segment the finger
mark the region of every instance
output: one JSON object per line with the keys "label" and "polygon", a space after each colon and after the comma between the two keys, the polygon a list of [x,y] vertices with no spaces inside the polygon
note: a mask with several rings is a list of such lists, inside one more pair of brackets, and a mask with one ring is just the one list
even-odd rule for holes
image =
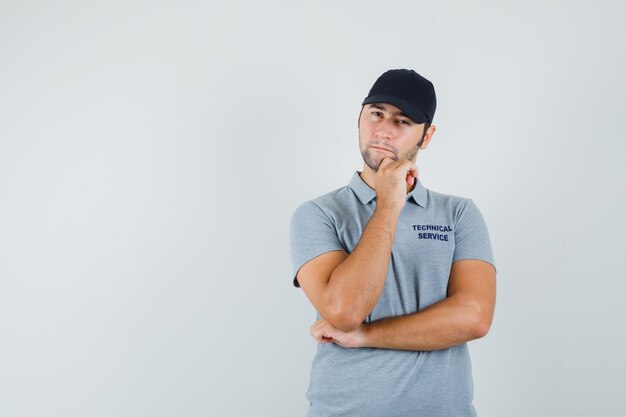
{"label": "finger", "polygon": [[332,329],[326,321],[323,319],[319,320],[312,325],[310,329],[310,333],[317,341],[321,340],[321,338],[330,336],[330,333]]}
{"label": "finger", "polygon": [[401,160],[403,161],[398,161],[401,168],[402,169],[406,169],[408,173],[408,171],[412,171],[417,169],[417,167],[412,161],[408,160]]}
{"label": "finger", "polygon": [[379,165],[379,169],[382,168],[383,168],[395,162],[395,160],[389,157],[384,157],[381,161]]}
{"label": "finger", "polygon": [[312,330],[311,335],[316,341],[321,342],[321,341],[323,338],[323,333],[318,331],[313,331]]}
{"label": "finger", "polygon": [[311,325],[309,331],[311,336],[312,336],[317,339],[320,333],[320,321],[316,321],[312,326]]}
{"label": "finger", "polygon": [[329,330],[321,327],[314,329],[314,331],[310,333],[318,343],[326,343],[333,342],[334,340],[331,335]]}
{"label": "finger", "polygon": [[325,320],[321,319],[313,323],[310,327],[310,331],[314,331],[312,330],[314,329],[321,326],[324,321]]}
{"label": "finger", "polygon": [[409,166],[406,167],[407,171],[407,175],[409,175],[416,178],[418,177],[418,169],[416,165],[409,161],[406,162],[409,162]]}

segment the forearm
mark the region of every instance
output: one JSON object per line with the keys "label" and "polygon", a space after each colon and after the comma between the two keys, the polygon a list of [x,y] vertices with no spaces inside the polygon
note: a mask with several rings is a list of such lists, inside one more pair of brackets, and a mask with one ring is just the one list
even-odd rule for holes
{"label": "forearm", "polygon": [[350,255],[332,271],[328,284],[328,302],[334,312],[335,322],[341,328],[347,331],[360,325],[367,315],[371,313],[381,294],[386,278],[400,210],[393,208],[381,208],[377,207],[364,230],[358,243]]}
{"label": "forearm", "polygon": [[368,323],[363,326],[363,347],[371,347],[404,350],[425,351],[444,349],[470,341],[484,336],[489,329],[490,321],[485,319],[480,307],[461,298],[450,297],[417,312],[407,315],[387,318]]}

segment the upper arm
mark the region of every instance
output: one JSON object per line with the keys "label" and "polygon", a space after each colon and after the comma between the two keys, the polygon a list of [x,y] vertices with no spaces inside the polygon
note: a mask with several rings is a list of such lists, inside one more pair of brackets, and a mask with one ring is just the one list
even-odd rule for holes
{"label": "upper arm", "polygon": [[476,259],[463,259],[452,263],[448,288],[448,298],[453,297],[472,308],[475,313],[478,320],[478,326],[482,329],[478,333],[486,334],[492,322],[495,307],[496,291],[496,271],[492,264],[482,260]]}
{"label": "upper arm", "polygon": [[297,273],[296,278],[297,281],[307,297],[322,317],[329,319],[331,314],[327,300],[328,296],[327,290],[329,280],[334,269],[346,259],[348,255],[345,251],[339,250],[335,250],[320,255],[304,264]]}
{"label": "upper arm", "polygon": [[328,282],[334,269],[348,256],[340,239],[333,218],[333,214],[312,201],[308,201],[297,208],[292,217],[290,227],[290,248],[293,270],[293,282],[295,286],[300,286],[316,309],[324,318],[328,318],[327,295]]}
{"label": "upper arm", "polygon": [[481,212],[472,200],[466,198],[457,208],[456,218],[454,226],[454,245],[453,262],[464,259],[473,259],[486,261],[495,267],[495,265],[488,229]]}
{"label": "upper arm", "polygon": [[[342,243],[339,238],[336,226],[332,217],[332,213],[327,213],[327,211],[314,202],[308,201],[299,206],[295,211],[292,216],[290,224],[290,251],[292,262],[293,279],[303,265],[317,257],[330,251],[340,250],[344,250]],[[297,282],[294,278],[294,285],[297,286]]]}
{"label": "upper arm", "polygon": [[466,199],[461,202],[457,209],[454,231],[454,237],[455,245],[448,287],[448,295],[470,309],[471,318],[475,318],[476,329],[478,334],[485,334],[491,324],[495,307],[496,283],[496,270],[488,230],[482,214],[472,200]]}

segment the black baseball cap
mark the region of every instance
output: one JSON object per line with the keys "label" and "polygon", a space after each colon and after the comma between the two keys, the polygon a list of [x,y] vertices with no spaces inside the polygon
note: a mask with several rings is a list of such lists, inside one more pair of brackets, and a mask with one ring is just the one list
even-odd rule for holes
{"label": "black baseball cap", "polygon": [[386,103],[394,105],[404,112],[410,119],[419,124],[426,122],[432,123],[436,107],[436,97],[433,84],[413,70],[405,69],[394,69],[386,71],[376,81],[369,92],[368,96],[363,101],[362,105],[374,103]]}

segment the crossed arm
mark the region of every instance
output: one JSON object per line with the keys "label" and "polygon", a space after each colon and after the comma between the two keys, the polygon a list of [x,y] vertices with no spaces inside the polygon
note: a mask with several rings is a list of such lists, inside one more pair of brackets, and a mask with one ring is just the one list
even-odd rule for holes
{"label": "crossed arm", "polygon": [[345,347],[371,347],[410,350],[434,350],[443,349],[482,337],[488,332],[494,312],[496,283],[494,266],[484,261],[469,259],[455,261],[451,268],[447,298],[415,313],[363,323],[364,319],[372,311],[382,292],[388,267],[398,217],[382,210],[375,211],[364,231],[358,244],[350,255],[342,251],[332,251],[319,256],[303,266],[297,276],[299,284],[322,318],[311,326],[311,335],[321,343],[336,343]]}
{"label": "crossed arm", "polygon": [[402,316],[386,318],[368,323],[363,323],[353,329],[340,330],[325,319],[319,320],[310,327],[311,335],[320,343],[336,343],[346,348],[369,347],[408,350],[434,350],[443,349],[485,336],[491,324],[495,303],[495,271],[492,265],[484,261],[469,259],[456,261],[452,265],[447,298],[415,313]]}

